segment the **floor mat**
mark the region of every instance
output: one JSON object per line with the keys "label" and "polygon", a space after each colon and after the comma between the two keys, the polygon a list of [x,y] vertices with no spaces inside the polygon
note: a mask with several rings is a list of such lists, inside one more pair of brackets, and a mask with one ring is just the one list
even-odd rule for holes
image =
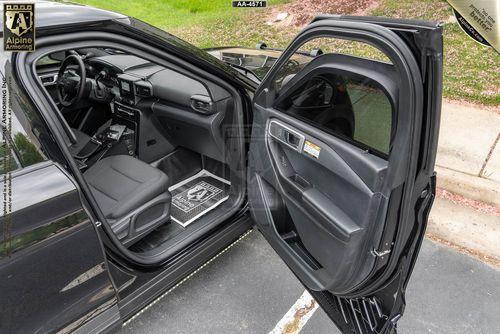
{"label": "floor mat", "polygon": [[211,173],[203,169],[197,174],[169,188],[172,195],[171,219],[182,226],[185,227],[216,207],[229,198],[228,194],[230,182]]}

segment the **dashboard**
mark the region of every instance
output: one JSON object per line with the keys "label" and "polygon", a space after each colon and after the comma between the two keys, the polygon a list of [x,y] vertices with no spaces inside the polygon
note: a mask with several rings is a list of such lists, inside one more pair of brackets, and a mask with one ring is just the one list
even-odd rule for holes
{"label": "dashboard", "polygon": [[[140,134],[139,151],[148,156],[141,157],[147,161],[166,153],[160,148],[167,146],[158,135],[153,135],[158,129],[153,124],[158,123],[161,128],[160,132],[169,133],[168,138],[175,145],[180,145],[220,161],[224,160],[222,135],[220,127],[229,104],[230,93],[209,82],[185,72],[177,71],[170,68],[164,67],[132,55],[114,54],[86,59],[89,77],[105,85],[106,89],[112,92],[113,98],[111,102],[115,113],[122,118],[135,119],[138,125]],[[141,151],[141,141],[143,147]]]}
{"label": "dashboard", "polygon": [[[143,99],[150,98],[166,101],[182,106],[193,107],[193,98],[203,101],[197,101],[196,106],[208,108],[211,100],[209,91],[201,82],[173,70],[160,66],[138,57],[132,55],[118,54],[90,58],[86,60],[87,73],[88,77],[97,81],[97,88],[102,88],[111,92],[117,102],[122,103],[126,105],[133,106]],[[99,98],[99,93],[94,97]]]}

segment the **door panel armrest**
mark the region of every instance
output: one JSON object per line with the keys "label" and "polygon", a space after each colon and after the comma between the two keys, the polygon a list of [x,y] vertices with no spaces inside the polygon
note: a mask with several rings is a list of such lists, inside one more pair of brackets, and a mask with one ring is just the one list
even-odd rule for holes
{"label": "door panel armrest", "polygon": [[343,242],[349,242],[352,235],[362,230],[350,217],[331,201],[331,200],[318,190],[314,188],[306,189],[302,194],[303,203],[306,208],[314,217],[327,231],[329,233]]}

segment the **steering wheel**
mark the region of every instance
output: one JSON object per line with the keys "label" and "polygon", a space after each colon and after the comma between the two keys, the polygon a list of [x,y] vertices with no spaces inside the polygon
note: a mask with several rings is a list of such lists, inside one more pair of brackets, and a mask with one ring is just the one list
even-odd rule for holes
{"label": "steering wheel", "polygon": [[[65,108],[76,104],[82,99],[84,93],[86,80],[86,72],[83,60],[79,55],[72,54],[65,58],[60,67],[57,79],[57,96],[59,101]],[[72,69],[67,69],[70,64],[77,65],[78,69],[76,71]]]}

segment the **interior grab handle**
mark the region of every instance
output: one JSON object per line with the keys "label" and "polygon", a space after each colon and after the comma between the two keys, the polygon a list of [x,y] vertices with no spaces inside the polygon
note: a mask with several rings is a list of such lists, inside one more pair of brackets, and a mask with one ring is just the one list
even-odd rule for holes
{"label": "interior grab handle", "polygon": [[209,115],[214,113],[215,112],[214,108],[215,106],[212,101],[210,97],[205,95],[195,94],[190,97],[190,104],[192,109],[197,112],[202,114]]}

